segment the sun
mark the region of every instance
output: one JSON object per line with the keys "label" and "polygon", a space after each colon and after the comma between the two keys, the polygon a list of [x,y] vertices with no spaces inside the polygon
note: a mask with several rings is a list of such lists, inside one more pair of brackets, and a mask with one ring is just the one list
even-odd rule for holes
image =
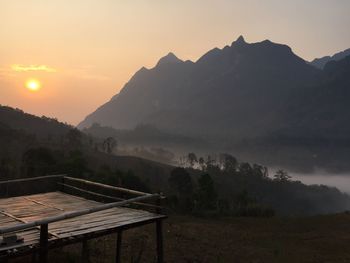
{"label": "sun", "polygon": [[36,92],[34,91],[39,91],[41,87],[41,83],[37,80],[35,79],[31,79],[27,81],[26,84],[26,88],[31,91]]}

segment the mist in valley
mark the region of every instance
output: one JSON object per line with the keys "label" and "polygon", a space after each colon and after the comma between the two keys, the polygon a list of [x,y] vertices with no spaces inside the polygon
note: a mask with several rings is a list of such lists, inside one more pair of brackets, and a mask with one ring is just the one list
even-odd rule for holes
{"label": "mist in valley", "polygon": [[311,174],[291,173],[289,174],[292,176],[292,180],[300,181],[305,184],[308,185],[325,185],[338,188],[341,191],[345,193],[350,194],[350,174],[343,173],[341,174],[330,174],[325,172],[319,171],[321,172],[316,172]]}

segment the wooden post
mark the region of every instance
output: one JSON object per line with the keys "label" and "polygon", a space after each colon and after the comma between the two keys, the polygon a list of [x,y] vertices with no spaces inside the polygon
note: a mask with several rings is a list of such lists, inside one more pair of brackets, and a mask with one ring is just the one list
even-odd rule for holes
{"label": "wooden post", "polygon": [[161,193],[159,193],[159,196],[156,200],[156,207],[157,205],[156,213],[161,214],[162,212],[162,207],[161,209],[162,204],[161,199]]}
{"label": "wooden post", "polygon": [[164,262],[163,245],[163,239],[162,224],[162,220],[157,220],[156,223],[157,241],[157,261],[158,263],[162,263]]}
{"label": "wooden post", "polygon": [[119,230],[117,233],[116,251],[116,263],[120,263],[121,261],[121,253],[122,237],[122,230]]}
{"label": "wooden post", "polygon": [[42,263],[47,263],[48,261],[48,224],[42,224],[40,227],[40,255],[39,262]]}
{"label": "wooden post", "polygon": [[36,259],[36,255],[37,255],[35,251],[32,255],[32,263],[36,263],[37,262]]}
{"label": "wooden post", "polygon": [[91,262],[89,260],[89,251],[88,240],[83,240],[82,245],[82,258],[81,262],[83,263],[87,263]]}

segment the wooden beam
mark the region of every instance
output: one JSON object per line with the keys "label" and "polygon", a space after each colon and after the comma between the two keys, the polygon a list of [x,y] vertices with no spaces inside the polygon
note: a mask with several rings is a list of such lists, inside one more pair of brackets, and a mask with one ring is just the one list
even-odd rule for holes
{"label": "wooden beam", "polygon": [[162,221],[162,220],[157,220],[156,223],[157,241],[157,263],[163,263],[164,261],[163,241]]}
{"label": "wooden beam", "polygon": [[82,183],[89,185],[95,186],[107,189],[114,190],[120,192],[134,195],[139,196],[147,195],[148,193],[143,192],[134,190],[126,189],[127,188],[116,187],[108,185],[95,182],[92,182],[87,180],[76,178],[65,176],[64,175],[64,180],[66,179]]}
{"label": "wooden beam", "polygon": [[[108,199],[115,201],[120,201],[125,200],[127,199],[124,199],[112,196],[102,194],[91,191],[90,191],[66,184],[62,183],[58,183],[58,184],[70,189],[74,190],[101,198]],[[135,202],[131,204],[134,204],[139,206],[143,206],[145,207],[154,209],[156,212],[161,211],[162,211],[162,207],[158,205],[156,205],[145,203]],[[157,204],[159,203],[160,205],[160,198],[157,199]]]}
{"label": "wooden beam", "polygon": [[122,230],[119,230],[117,233],[116,251],[116,263],[120,263],[121,261],[121,254],[122,238]]}
{"label": "wooden beam", "polygon": [[115,197],[114,197],[102,194],[91,191],[86,190],[78,187],[73,186],[63,183],[58,183],[58,184],[70,189],[74,190],[91,195],[92,195],[103,198],[111,199],[115,201],[121,201],[126,199]]}
{"label": "wooden beam", "polygon": [[40,180],[45,179],[57,178],[61,177],[62,178],[66,175],[49,175],[45,176],[41,176],[28,178],[20,179],[8,180],[4,181],[0,181],[0,184],[15,183],[24,182]]}

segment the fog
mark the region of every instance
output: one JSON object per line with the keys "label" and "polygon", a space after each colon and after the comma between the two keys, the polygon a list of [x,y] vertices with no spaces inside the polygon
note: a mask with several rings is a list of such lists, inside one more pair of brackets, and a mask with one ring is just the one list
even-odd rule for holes
{"label": "fog", "polygon": [[313,184],[324,184],[324,185],[337,187],[340,191],[350,194],[350,174],[331,174],[319,172],[317,172],[313,174],[306,174],[290,173],[290,176],[291,174],[293,180],[298,180],[308,185]]}

